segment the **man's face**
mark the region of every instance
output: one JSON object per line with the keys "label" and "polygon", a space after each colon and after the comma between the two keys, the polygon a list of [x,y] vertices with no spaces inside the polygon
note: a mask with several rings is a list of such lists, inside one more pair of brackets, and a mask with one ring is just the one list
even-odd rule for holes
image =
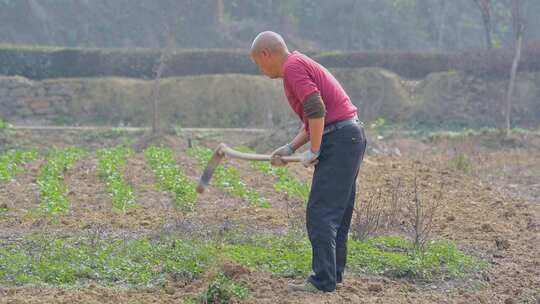
{"label": "man's face", "polygon": [[258,52],[253,52],[251,55],[253,60],[258,66],[261,72],[265,75],[272,79],[280,77],[280,71],[281,67],[277,61],[277,57],[267,50],[263,50]]}

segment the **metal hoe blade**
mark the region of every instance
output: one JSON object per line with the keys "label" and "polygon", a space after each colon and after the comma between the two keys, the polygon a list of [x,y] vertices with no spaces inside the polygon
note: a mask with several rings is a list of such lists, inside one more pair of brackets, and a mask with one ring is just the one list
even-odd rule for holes
{"label": "metal hoe blade", "polygon": [[[233,149],[229,147],[225,144],[221,142],[215,150],[204,171],[200,179],[196,190],[199,193],[203,193],[208,186],[213,174],[215,170],[219,165],[222,159],[226,156],[237,159],[245,160],[250,161],[271,161],[271,155],[263,154],[244,153]],[[300,162],[301,160],[300,156],[289,156],[280,158],[285,162]]]}

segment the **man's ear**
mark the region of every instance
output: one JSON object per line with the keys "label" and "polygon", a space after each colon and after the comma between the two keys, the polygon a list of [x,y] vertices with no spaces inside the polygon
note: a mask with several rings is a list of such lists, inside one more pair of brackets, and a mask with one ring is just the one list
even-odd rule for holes
{"label": "man's ear", "polygon": [[269,49],[266,48],[261,50],[261,54],[265,57],[270,57],[271,53]]}

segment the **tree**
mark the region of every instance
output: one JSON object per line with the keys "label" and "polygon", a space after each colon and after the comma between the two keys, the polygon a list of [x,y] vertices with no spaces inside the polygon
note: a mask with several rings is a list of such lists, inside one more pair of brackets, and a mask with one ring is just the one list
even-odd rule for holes
{"label": "tree", "polygon": [[484,25],[485,34],[486,46],[489,50],[493,48],[492,35],[492,9],[491,0],[473,0],[481,11],[483,23]]}
{"label": "tree", "polygon": [[161,135],[161,123],[159,107],[160,95],[160,81],[164,70],[166,66],[166,62],[170,56],[170,54],[174,45],[174,37],[168,26],[165,26],[166,42],[164,48],[161,50],[161,54],[157,65],[155,69],[155,76],[151,91],[152,110],[153,114],[152,123],[152,133],[155,135]]}
{"label": "tree", "polygon": [[444,48],[444,35],[446,27],[446,21],[449,9],[448,1],[444,0],[440,0],[440,9],[439,20],[437,38],[438,41],[437,45],[439,50],[443,50]]}
{"label": "tree", "polygon": [[506,98],[505,123],[502,132],[506,138],[510,132],[511,124],[511,115],[514,97],[516,75],[519,64],[521,58],[521,54],[523,39],[523,35],[525,28],[525,24],[521,16],[521,0],[513,0],[512,5],[512,23],[514,42],[514,48],[515,50],[514,57],[510,73],[510,80]]}

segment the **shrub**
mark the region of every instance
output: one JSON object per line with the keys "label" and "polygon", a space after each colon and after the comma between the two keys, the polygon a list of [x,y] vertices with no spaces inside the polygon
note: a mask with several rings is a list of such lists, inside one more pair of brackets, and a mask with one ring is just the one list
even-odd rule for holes
{"label": "shrub", "polygon": [[430,73],[445,71],[449,70],[450,55],[434,53],[392,52],[383,51],[385,52],[355,52],[347,53],[343,52],[323,53],[313,58],[327,67],[342,68],[381,67],[392,71],[402,76],[412,78],[421,78]]}
{"label": "shrub", "polygon": [[[6,45],[0,45],[0,75],[20,75],[31,79],[117,76],[137,78],[153,78],[155,68],[158,63],[161,53],[160,49],[95,49],[38,47]],[[162,77],[208,74],[235,73],[258,74],[258,69],[251,61],[247,51],[227,49],[188,49],[173,51],[166,63],[166,67]]]}
{"label": "shrub", "polygon": [[[322,53],[313,58],[327,67],[344,68],[381,67],[392,71],[404,77],[411,78],[422,78],[431,73],[455,70],[473,74],[496,78],[507,78],[511,66],[513,57],[513,49],[495,49],[491,50],[472,50],[460,53],[440,53],[401,51],[361,52],[353,52],[349,53],[341,52]],[[540,45],[531,45],[523,49],[522,60],[519,67],[520,71],[536,72],[540,71]]]}
{"label": "shrub", "polygon": [[[95,77],[114,76],[140,78],[152,78],[162,52],[158,49],[92,49],[43,47],[11,45],[0,45],[0,75],[18,75],[33,79],[79,77]],[[453,70],[468,72],[493,77],[507,77],[513,57],[513,49],[495,49],[493,50],[474,50],[461,53],[444,53],[401,51],[341,52],[310,53],[316,60],[328,68],[347,68],[380,67],[390,70],[402,76],[412,78],[422,78],[431,73]],[[237,73],[246,74],[260,74],[256,66],[251,60],[247,50],[224,49],[179,49],[173,51],[166,63],[163,77],[209,74]],[[523,49],[523,54],[519,70],[535,72],[540,71],[540,45],[529,45]]]}

